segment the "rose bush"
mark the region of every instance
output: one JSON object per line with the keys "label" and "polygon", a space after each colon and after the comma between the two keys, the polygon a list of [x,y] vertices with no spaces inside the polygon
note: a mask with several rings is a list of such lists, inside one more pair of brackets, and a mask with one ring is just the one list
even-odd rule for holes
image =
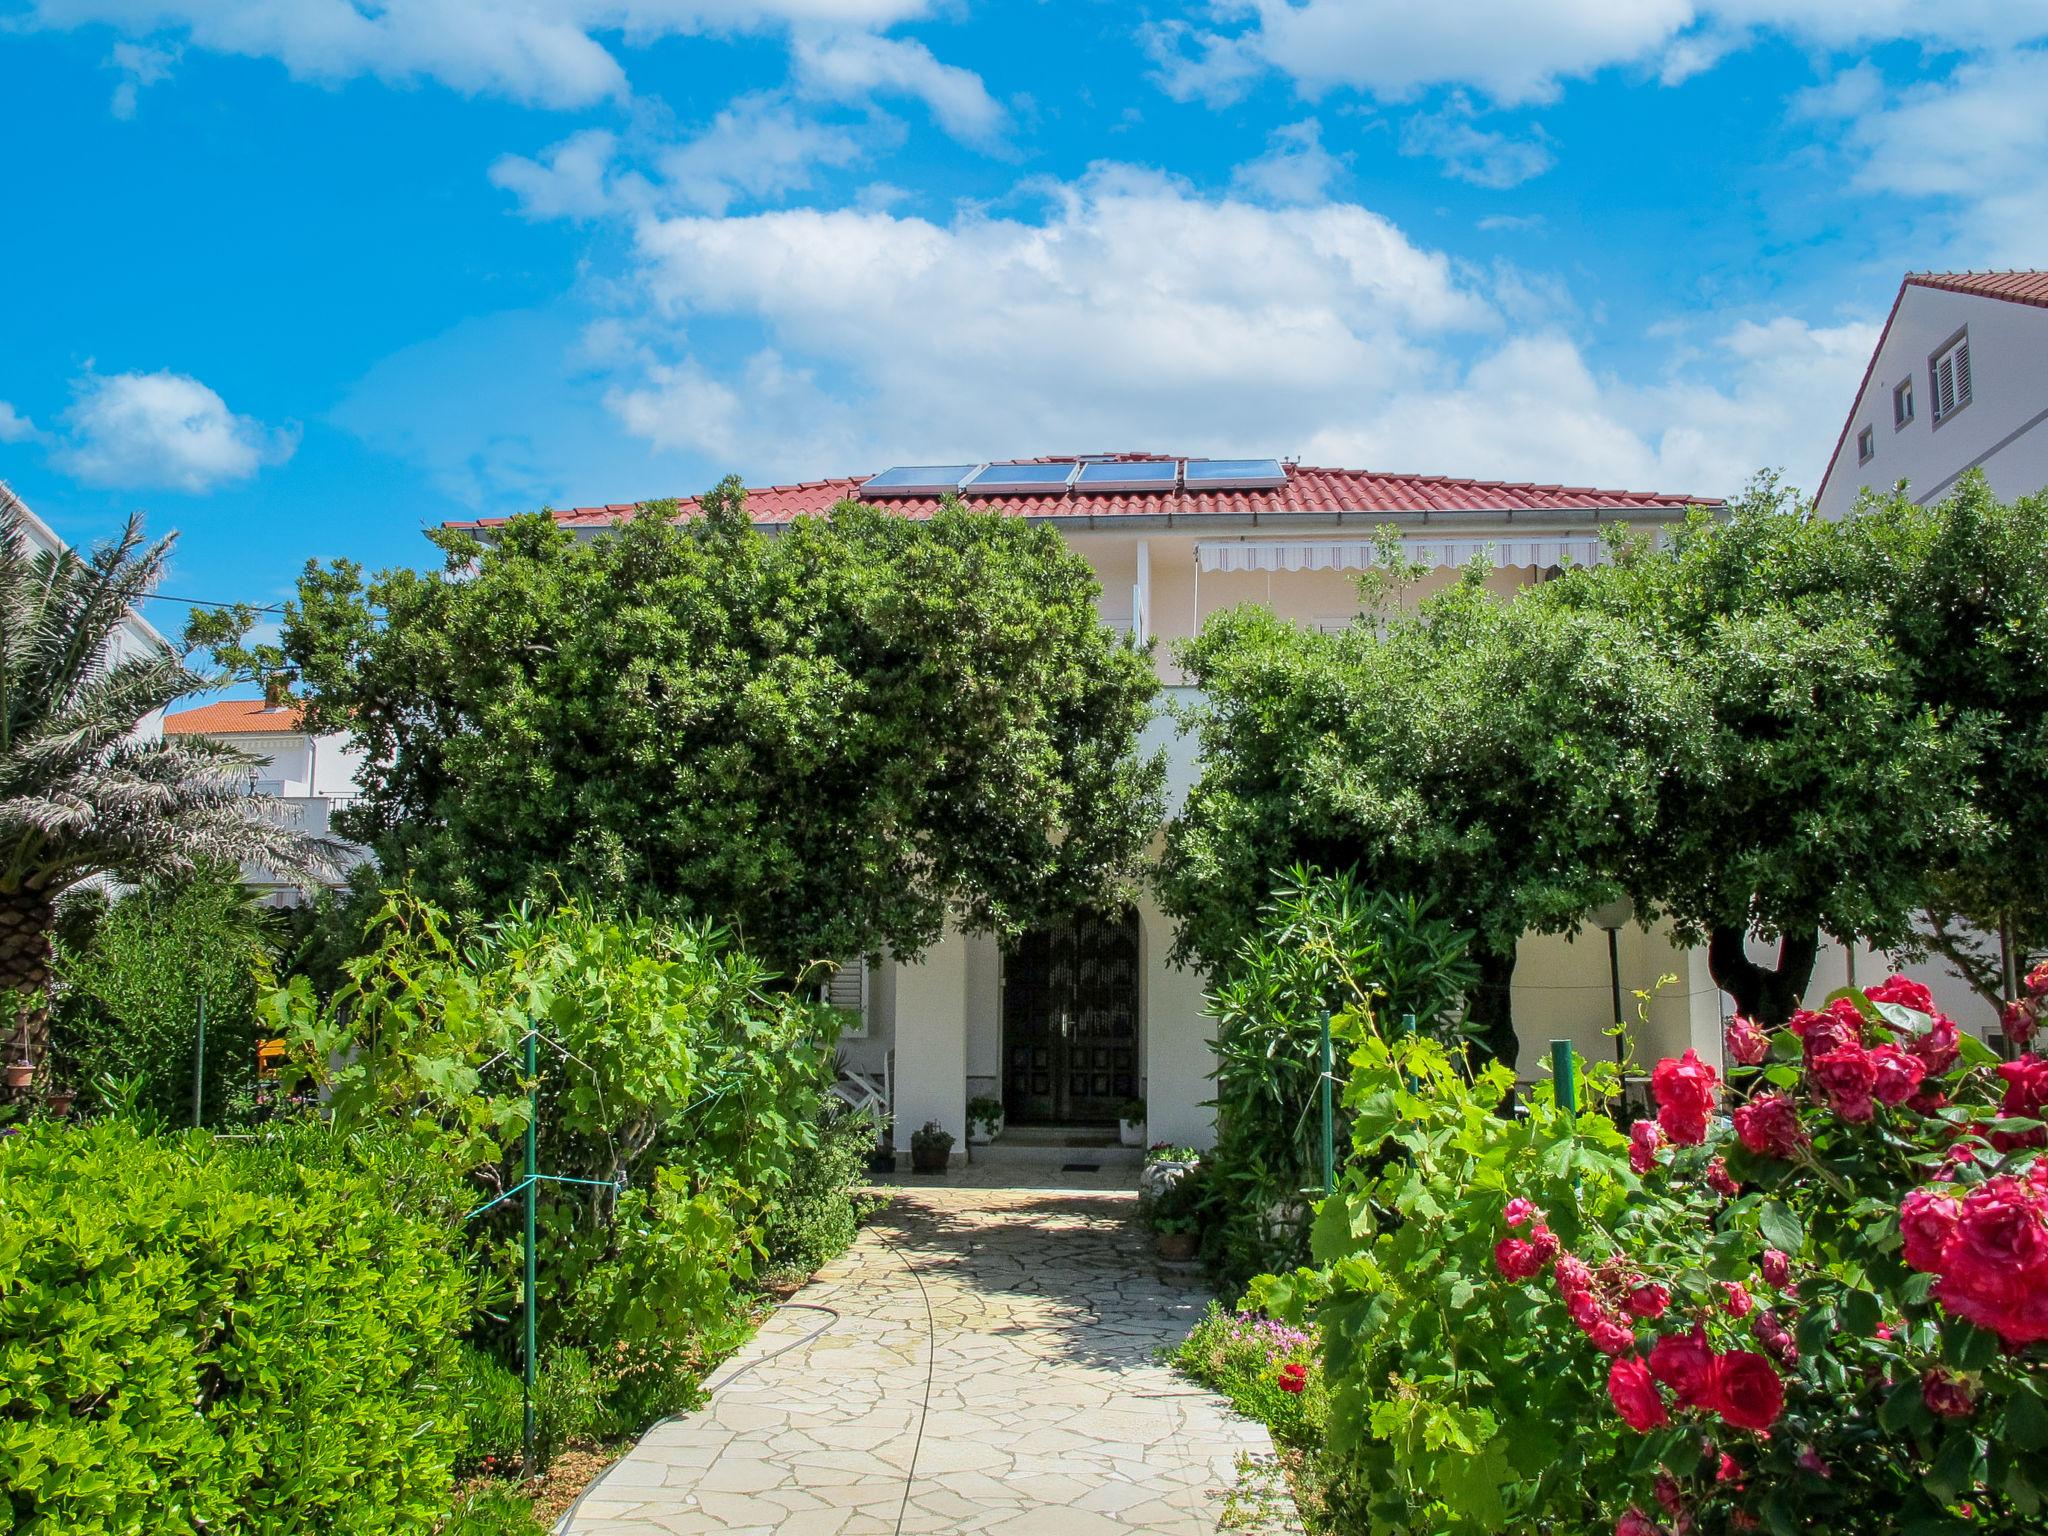
{"label": "rose bush", "polygon": [[[1864,992],[1848,990],[1774,1034],[1739,1019],[1727,1040],[1733,1085],[1690,1050],[1651,1073],[1657,1115],[1625,1133],[1603,1112],[1616,1093],[1614,1068],[1592,1068],[1576,1115],[1538,1088],[1520,1117],[1500,1113],[1510,1082],[1491,1069],[1467,1084],[1450,1055],[1427,1041],[1383,1041],[1367,1019],[1350,1019],[1355,1159],[1316,1224],[1318,1268],[1260,1284],[1259,1302],[1319,1325],[1331,1398],[1331,1443],[1350,1457],[1376,1533],[1518,1529],[1642,1536],[1833,1529],[1904,1535],[2042,1530],[2048,1453],[2048,1060],[2003,1061],[1936,1011],[1923,986],[1896,976]],[[2048,1010],[2047,966],[2019,1008]]]}

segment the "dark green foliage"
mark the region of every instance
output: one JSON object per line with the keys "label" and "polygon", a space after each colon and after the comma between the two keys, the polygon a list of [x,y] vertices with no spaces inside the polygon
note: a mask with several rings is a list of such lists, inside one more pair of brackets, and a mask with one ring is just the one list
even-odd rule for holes
{"label": "dark green foliage", "polygon": [[409,1149],[292,1131],[258,1143],[226,1144],[201,1133],[151,1139],[123,1121],[39,1129],[0,1140],[0,1508],[8,1528],[41,1536],[153,1533],[431,1532],[449,1507],[451,1466],[463,1449],[456,1343],[470,1319],[476,1288],[452,1225],[462,1194],[448,1177]]}
{"label": "dark green foliage", "polygon": [[[1308,1208],[1303,1191],[1320,1189],[1321,1147],[1320,1084],[1322,1023],[1330,1014],[1365,1008],[1397,1030],[1412,1018],[1417,1031],[1443,1038],[1457,1033],[1467,993],[1477,980],[1466,935],[1417,899],[1369,894],[1352,871],[1333,876],[1297,868],[1261,912],[1261,928],[1243,942],[1211,996],[1211,1012],[1216,1021],[1217,1143],[1194,1179],[1207,1218],[1203,1252],[1229,1285],[1241,1285],[1257,1273],[1306,1262]],[[1346,1060],[1336,1054],[1336,1146],[1348,1147],[1349,1124],[1341,1103]]]}
{"label": "dark green foliage", "polygon": [[855,1238],[862,1209],[854,1191],[866,1181],[868,1158],[875,1145],[876,1129],[871,1116],[850,1112],[838,1098],[828,1098],[818,1126],[816,1145],[797,1155],[789,1180],[772,1200],[761,1235],[769,1273],[808,1275],[845,1250]]}
{"label": "dark green foliage", "polygon": [[531,1502],[510,1488],[488,1483],[477,1483],[462,1493],[449,1520],[440,1530],[437,1536],[542,1536],[543,1528],[535,1517]]}
{"label": "dark green foliage", "polygon": [[1157,820],[1159,771],[1135,757],[1157,688],[1150,661],[1100,625],[1093,573],[1049,528],[952,504],[922,520],[851,502],[766,538],[750,526],[736,482],[727,482],[684,527],[658,502],[605,537],[583,540],[540,515],[512,519],[487,549],[463,534],[436,535],[450,559],[446,573],[385,572],[367,585],[354,565],[308,570],[285,626],[285,651],[310,688],[313,723],[355,732],[371,761],[351,830],[449,910],[490,913],[508,899],[558,900],[563,888],[720,916],[784,968],[889,949],[913,956],[935,940],[948,913],[998,927],[1126,894]]}
{"label": "dark green foliage", "polygon": [[234,870],[209,865],[181,878],[152,880],[116,901],[89,933],[66,936],[57,950],[57,973],[61,991],[50,1022],[57,1075],[72,1082],[87,1105],[97,1101],[96,1083],[109,1077],[140,1085],[133,1104],[171,1124],[190,1125],[200,999],[205,997],[207,1033],[202,1123],[218,1126],[231,1095],[246,1095],[254,1079],[257,988],[267,973],[276,924],[251,903]]}

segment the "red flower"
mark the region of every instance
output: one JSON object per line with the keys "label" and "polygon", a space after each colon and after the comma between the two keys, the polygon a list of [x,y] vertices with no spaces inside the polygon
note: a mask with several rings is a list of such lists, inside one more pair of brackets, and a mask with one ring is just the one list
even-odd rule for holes
{"label": "red flower", "polygon": [[1835,1000],[1824,1013],[1802,1010],[1795,1013],[1789,1023],[1791,1030],[1803,1040],[1805,1060],[1810,1064],[1819,1056],[1846,1046],[1861,1046],[1863,1036],[1864,1018],[1852,1002],[1844,998]]}
{"label": "red flower", "polygon": [[1716,1481],[1722,1483],[1732,1483],[1739,1487],[1743,1480],[1742,1472],[1740,1466],[1730,1454],[1723,1452],[1720,1456],[1716,1472]]}
{"label": "red flower", "polygon": [[1991,1178],[1970,1191],[1941,1250],[1935,1296],[1948,1312],[1996,1332],[2012,1350],[2048,1338],[2048,1188],[2036,1179],[2024,1180],[2007,1175]]}
{"label": "red flower", "polygon": [[1714,1357],[1704,1389],[1707,1404],[1729,1424],[1760,1433],[1768,1430],[1782,1411],[1785,1387],[1776,1369],[1763,1355],[1740,1349]]}
{"label": "red flower", "polygon": [[1719,1087],[1714,1069],[1701,1061],[1690,1047],[1681,1058],[1661,1060],[1652,1073],[1651,1087],[1658,1106],[1657,1120],[1665,1135],[1676,1145],[1695,1145],[1705,1140],[1708,1119],[1718,1101]]}
{"label": "red flower", "polygon": [[1933,996],[1926,986],[1901,974],[1894,974],[1878,984],[1866,989],[1865,995],[1873,1002],[1895,1003],[1931,1016],[1935,1011]]}
{"label": "red flower", "polygon": [[1748,1017],[1738,1014],[1731,1020],[1724,1033],[1724,1046],[1729,1056],[1741,1065],[1750,1066],[1759,1065],[1768,1058],[1771,1049],[1769,1035]]}
{"label": "red flower", "polygon": [[1533,1229],[1529,1241],[1537,1256],[1539,1264],[1548,1264],[1557,1253],[1559,1248],[1559,1241],[1546,1225],[1540,1220]]}
{"label": "red flower", "polygon": [[1277,1384],[1281,1390],[1293,1394],[1300,1394],[1305,1391],[1307,1380],[1307,1366],[1295,1361],[1282,1367],[1277,1376]]}
{"label": "red flower", "polygon": [[[2048,1058],[2026,1055],[1997,1065],[1996,1071],[2007,1082],[1999,1113],[2009,1118],[2048,1119]],[[2048,1127],[2023,1133],[1993,1132],[1990,1138],[1994,1147],[2003,1152],[2024,1148],[2048,1145]]]}
{"label": "red flower", "polygon": [[1959,1055],[1959,1032],[1955,1023],[1944,1015],[1936,1014],[1925,1032],[1915,1034],[1906,1048],[1924,1063],[1929,1074],[1935,1076],[1946,1074],[1955,1064]]}
{"label": "red flower", "polygon": [[1784,1158],[1793,1157],[1807,1140],[1793,1101],[1783,1093],[1767,1093],[1736,1109],[1733,1117],[1737,1132],[1745,1148],[1755,1154]]}
{"label": "red flower", "polygon": [[1809,1056],[1808,1065],[1810,1079],[1818,1091],[1826,1096],[1837,1115],[1851,1123],[1869,1121],[1874,1113],[1873,1094],[1877,1078],[1877,1068],[1870,1052],[1850,1043],[1817,1056]]}
{"label": "red flower", "polygon": [[1968,1418],[1974,1413],[1976,1404],[1974,1393],[1968,1382],[1938,1367],[1931,1367],[1922,1376],[1923,1400],[1928,1409],[1938,1417],[1958,1420]]}
{"label": "red flower", "polygon": [[1703,1328],[1696,1326],[1690,1335],[1669,1334],[1658,1336],[1648,1357],[1648,1368],[1656,1379],[1672,1389],[1680,1406],[1703,1406],[1715,1354],[1708,1342]]}
{"label": "red flower", "polygon": [[1639,1509],[1632,1506],[1618,1518],[1613,1536],[1668,1536],[1663,1527],[1655,1523]]}
{"label": "red flower", "polygon": [[1789,1281],[1790,1267],[1789,1255],[1780,1250],[1772,1248],[1765,1250],[1759,1262],[1759,1272],[1762,1279],[1774,1288],[1783,1289]]}
{"label": "red flower", "polygon": [[1633,1170],[1639,1175],[1647,1175],[1655,1165],[1657,1152],[1662,1142],[1662,1133],[1657,1123],[1647,1120],[1637,1120],[1632,1124],[1630,1132],[1630,1160]]}
{"label": "red flower", "polygon": [[2036,998],[2048,996],[2048,960],[2044,960],[2036,965],[2025,978],[2025,988],[2029,995]]}
{"label": "red flower", "polygon": [[2017,1045],[2024,1047],[2030,1040],[2035,1030],[2037,1021],[2032,1007],[2027,1001],[2013,1000],[2004,1004],[2000,1017],[2001,1028],[2006,1037]]}
{"label": "red flower", "polygon": [[1772,1309],[1764,1308],[1757,1311],[1752,1317],[1751,1332],[1756,1341],[1781,1365],[1789,1369],[1798,1362],[1799,1354],[1795,1338],[1790,1330]]}
{"label": "red flower", "polygon": [[1879,1101],[1895,1107],[1908,1100],[1919,1089],[1926,1074],[1925,1064],[1918,1058],[1890,1045],[1878,1045],[1868,1052],[1876,1073],[1873,1094]]}
{"label": "red flower", "polygon": [[1705,1180],[1710,1188],[1725,1198],[1735,1198],[1740,1192],[1740,1186],[1729,1172],[1724,1157],[1716,1156],[1710,1160],[1705,1172]]}
{"label": "red flower", "polygon": [[1667,1288],[1661,1284],[1647,1282],[1631,1287],[1625,1302],[1628,1311],[1638,1318],[1653,1320],[1662,1317],[1669,1306],[1670,1294]]}
{"label": "red flower", "polygon": [[1592,1282],[1590,1271],[1583,1261],[1570,1254],[1561,1254],[1553,1264],[1553,1276],[1561,1292],[1567,1297],[1590,1290]]}
{"label": "red flower", "polygon": [[1749,1315],[1754,1307],[1754,1300],[1746,1288],[1738,1282],[1722,1282],[1725,1295],[1724,1308],[1732,1317],[1739,1318]]}
{"label": "red flower", "polygon": [[1617,1413],[1634,1430],[1643,1434],[1669,1423],[1669,1415],[1657,1385],[1642,1359],[1632,1354],[1617,1356],[1611,1363],[1608,1378],[1608,1393]]}
{"label": "red flower", "polygon": [[1677,1482],[1668,1472],[1660,1471],[1653,1484],[1654,1497],[1667,1514],[1678,1515],[1683,1506],[1682,1492]]}
{"label": "red flower", "polygon": [[1533,1243],[1517,1238],[1509,1237],[1501,1239],[1494,1249],[1494,1261],[1501,1275],[1512,1283],[1530,1279],[1542,1269],[1543,1263]]}
{"label": "red flower", "polygon": [[1518,1228],[1528,1222],[1538,1214],[1537,1209],[1532,1202],[1519,1196],[1508,1201],[1504,1211],[1504,1222],[1511,1228]]}
{"label": "red flower", "polygon": [[1911,1191],[1902,1203],[1900,1221],[1906,1262],[1916,1270],[1935,1274],[1941,1269],[1943,1248],[1961,1216],[1961,1203],[1944,1191],[1923,1187]]}

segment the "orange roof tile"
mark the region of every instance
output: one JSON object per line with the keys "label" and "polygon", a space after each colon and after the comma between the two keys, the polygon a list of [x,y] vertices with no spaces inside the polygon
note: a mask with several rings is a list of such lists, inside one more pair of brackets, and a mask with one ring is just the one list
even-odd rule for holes
{"label": "orange roof tile", "polygon": [[271,706],[261,699],[218,701],[165,717],[163,728],[165,735],[217,736],[239,734],[289,734],[300,730],[300,709],[296,703],[286,706]]}

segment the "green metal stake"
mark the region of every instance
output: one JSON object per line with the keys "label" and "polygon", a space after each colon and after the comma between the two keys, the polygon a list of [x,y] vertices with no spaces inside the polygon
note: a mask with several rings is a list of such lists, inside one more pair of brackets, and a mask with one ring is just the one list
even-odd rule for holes
{"label": "green metal stake", "polygon": [[531,1477],[535,1474],[536,1300],[537,1120],[537,1032],[529,1028],[525,1040],[524,1065],[529,1084],[529,1118],[525,1136],[523,1417],[522,1436],[524,1475]]}
{"label": "green metal stake", "polygon": [[205,1053],[206,995],[202,988],[197,996],[197,1024],[194,1071],[192,1093],[192,1123],[194,1128],[200,1128],[202,1122],[203,1084]]}
{"label": "green metal stake", "polygon": [[1557,1104],[1568,1113],[1576,1114],[1575,1076],[1573,1050],[1570,1040],[1554,1039],[1550,1044]]}
{"label": "green metal stake", "polygon": [[1322,1021],[1320,1045],[1321,1072],[1320,1089],[1320,1102],[1322,1121],[1322,1162],[1323,1187],[1326,1197],[1334,1192],[1335,1159],[1333,1086],[1334,1058],[1331,1014],[1325,1013]]}

